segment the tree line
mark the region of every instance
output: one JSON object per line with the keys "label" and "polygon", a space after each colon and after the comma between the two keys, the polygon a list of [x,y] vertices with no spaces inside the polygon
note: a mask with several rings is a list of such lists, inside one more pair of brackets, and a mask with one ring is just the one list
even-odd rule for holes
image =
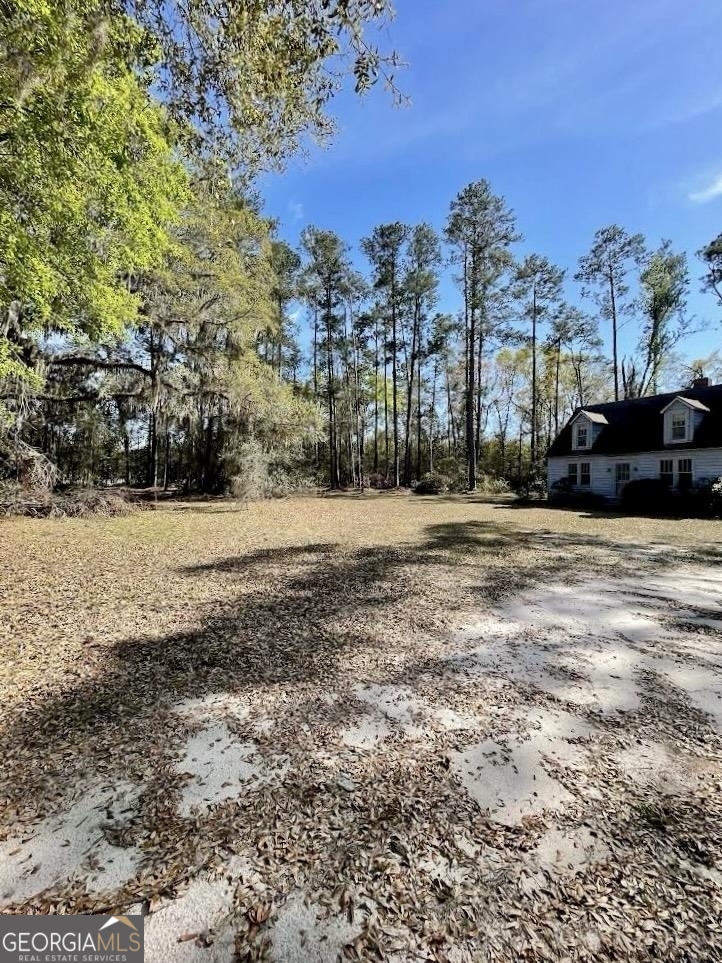
{"label": "tree line", "polygon": [[[521,237],[513,211],[485,179],[466,185],[451,202],[444,229],[438,233],[428,224],[407,225],[395,222],[377,226],[359,245],[368,266],[364,277],[357,272],[341,237],[309,227],[302,235],[297,291],[312,323],[312,396],[326,415],[325,460],[320,461],[317,447],[315,467],[333,487],[364,484],[366,471],[373,484],[408,485],[436,469],[449,476],[457,488],[475,489],[479,478],[504,478],[518,486],[542,474],[545,450],[575,408],[583,404],[658,393],[666,377],[692,378],[700,362],[681,372],[679,349],[698,323],[687,311],[689,272],[686,255],[675,251],[668,240],[651,249],[643,237],[613,225],[599,230],[571,273],[540,254],[516,255]],[[706,269],[703,285],[720,299],[720,239],[699,252]],[[458,288],[459,309],[454,315],[437,311],[439,285],[445,271],[450,270]],[[619,330],[626,327],[628,351],[619,351]],[[570,300],[567,279],[577,284],[575,301]],[[605,328],[611,342],[611,358],[604,351]]]}
{"label": "tree line", "polygon": [[[258,171],[280,166],[308,134],[322,140],[333,132],[326,107],[342,80],[336,67],[340,53],[360,93],[382,76],[393,89],[397,55],[378,52],[364,39],[363,26],[389,17],[389,6],[372,0],[347,0],[310,7],[299,0],[225,4],[74,0],[61,7],[23,2],[2,9],[0,172],[0,469],[6,478],[29,487],[41,477],[76,485],[117,484],[209,492],[273,492],[304,485],[397,487],[439,471],[461,489],[500,480],[521,485],[541,474],[546,447],[574,408],[585,403],[655,393],[670,376],[685,338],[698,323],[687,312],[688,259],[667,240],[650,248],[644,238],[615,225],[599,230],[574,268],[559,267],[541,254],[518,254],[521,237],[514,212],[484,179],[469,184],[451,201],[444,227],[388,222],[361,238],[356,251],[333,231],[308,226],[297,251],[279,238],[279,225],[263,215],[253,184]],[[702,249],[703,286],[722,304],[722,235]],[[459,292],[456,311],[439,311],[439,285],[449,271]]]}

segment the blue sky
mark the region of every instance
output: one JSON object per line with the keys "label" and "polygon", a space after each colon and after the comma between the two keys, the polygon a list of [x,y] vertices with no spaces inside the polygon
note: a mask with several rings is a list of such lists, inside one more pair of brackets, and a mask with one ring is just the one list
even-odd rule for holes
{"label": "blue sky", "polygon": [[[380,44],[397,49],[409,66],[397,76],[412,105],[398,109],[380,88],[361,100],[346,92],[333,105],[340,131],[330,149],[312,149],[306,160],[294,160],[283,175],[267,175],[260,184],[268,214],[281,219],[281,234],[294,245],[306,223],[334,230],[354,245],[377,224],[397,220],[414,223],[425,220],[442,229],[451,199],[467,182],[485,177],[515,211],[524,239],[518,253],[535,250],[574,272],[578,257],[589,248],[595,229],[614,222],[644,234],[653,245],[666,236],[689,255],[692,279],[690,309],[710,327],[690,341],[685,352],[692,357],[710,353],[722,340],[722,310],[698,290],[701,268],[693,253],[722,231],[722,3],[718,0],[473,0],[396,0],[397,17]],[[460,303],[450,280],[443,285],[440,309],[454,311]]]}

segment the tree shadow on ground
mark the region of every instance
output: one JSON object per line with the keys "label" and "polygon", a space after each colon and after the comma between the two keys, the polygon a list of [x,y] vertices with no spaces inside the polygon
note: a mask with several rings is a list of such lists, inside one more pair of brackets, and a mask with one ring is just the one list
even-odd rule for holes
{"label": "tree shadow on ground", "polygon": [[622,512],[613,506],[601,508],[592,508],[579,505],[569,505],[557,504],[544,500],[528,500],[519,498],[503,504],[497,504],[495,508],[507,508],[517,510],[543,510],[550,513],[560,513],[577,516],[583,518],[610,519],[630,518],[635,517],[628,513]]}
{"label": "tree shadow on ground", "polygon": [[423,658],[425,640],[445,638],[455,611],[482,605],[550,579],[564,579],[580,573],[590,542],[599,549],[601,540],[568,535],[552,552],[541,537],[496,523],[474,521],[427,526],[420,542],[395,547],[342,549],[336,544],[318,543],[257,550],[238,556],[187,566],[181,574],[188,578],[220,577],[218,597],[198,607],[195,624],[90,648],[75,677],[60,693],[35,687],[0,736],[0,751],[5,762],[0,788],[6,809],[43,810],[62,794],[63,785],[85,770],[141,777],[153,758],[162,758],[165,747],[178,739],[178,720],[172,708],[181,700],[225,691],[260,698],[272,690],[309,686],[332,687],[349,674],[351,661],[363,657],[372,671],[387,672],[388,666]]}

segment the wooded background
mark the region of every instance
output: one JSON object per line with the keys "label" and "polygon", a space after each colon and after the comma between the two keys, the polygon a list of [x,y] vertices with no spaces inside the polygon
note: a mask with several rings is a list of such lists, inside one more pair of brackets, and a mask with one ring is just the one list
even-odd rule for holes
{"label": "wooded background", "polygon": [[[508,203],[483,178],[464,187],[451,201],[444,228],[390,221],[357,240],[309,225],[296,251],[279,238],[279,225],[264,216],[254,185],[258,172],[279,167],[310,137],[324,141],[334,132],[326,107],[348,75],[360,94],[381,78],[396,97],[397,54],[376,50],[365,37],[364,26],[386,22],[391,10],[383,0],[232,2],[220,8],[206,0],[187,3],[24,0],[0,7],[2,62],[0,78],[0,473],[15,484],[121,485],[262,496],[307,485],[396,487],[439,472],[457,489],[527,485],[542,476],[545,448],[576,406],[683,386],[700,373],[720,377],[720,355],[686,363],[683,339],[699,324],[685,309],[691,267],[668,239],[653,243],[616,225],[600,229],[576,264],[556,266],[540,254],[518,255],[522,226]],[[722,304],[722,234],[699,253],[702,285]],[[451,313],[438,311],[440,282],[449,273],[458,287],[458,308]]]}

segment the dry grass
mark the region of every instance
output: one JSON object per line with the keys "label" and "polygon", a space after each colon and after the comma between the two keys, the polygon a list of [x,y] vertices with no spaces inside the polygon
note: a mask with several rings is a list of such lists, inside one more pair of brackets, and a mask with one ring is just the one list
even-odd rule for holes
{"label": "dry grass", "polygon": [[[71,659],[85,661],[91,641],[102,647],[137,636],[161,637],[192,628],[237,595],[238,583],[227,576],[231,560],[267,556],[262,573],[283,580],[293,550],[320,549],[337,562],[371,550],[396,553],[400,563],[406,553],[429,567],[414,565],[415,572],[428,576],[424,591],[431,592],[448,577],[447,562],[476,569],[483,558],[483,582],[488,586],[520,583],[540,569],[552,568],[571,551],[592,570],[594,557],[602,564],[617,566],[616,543],[674,545],[683,553],[722,543],[722,521],[646,519],[539,508],[519,508],[457,496],[427,498],[369,493],[363,496],[290,499],[241,505],[233,502],[177,503],[137,515],[108,519],[7,519],[0,524],[0,583],[7,588],[0,599],[1,691],[16,701],[23,699],[20,677],[35,686],[52,687],[61,681]],[[464,601],[442,593],[441,608],[448,610]],[[465,582],[456,571],[452,580],[462,596]],[[562,536],[551,545],[539,539],[546,534]],[[450,612],[438,611],[434,617],[448,622]],[[394,588],[401,600],[407,585]],[[407,604],[422,602],[409,592]],[[189,575],[201,566],[203,578]]]}
{"label": "dry grass", "polygon": [[[0,522],[0,686],[0,815],[8,835],[61,808],[73,787],[122,777],[141,787],[138,815],[119,831],[121,843],[142,851],[142,870],[120,890],[93,894],[81,875],[10,910],[95,912],[176,897],[200,871],[215,871],[233,854],[254,862],[255,882],[238,884],[235,929],[240,958],[259,958],[270,952],[256,903],[269,907],[298,885],[328,909],[363,903],[364,928],[351,958],[390,959],[393,945],[415,948],[400,959],[448,959],[454,941],[479,959],[540,959],[559,959],[580,918],[597,921],[609,959],[719,959],[699,943],[706,926],[708,945],[721,949],[719,932],[709,929],[713,887],[692,876],[683,885],[650,866],[649,826],[661,811],[689,850],[695,824],[708,835],[713,866],[721,843],[710,822],[717,808],[688,797],[673,813],[619,785],[619,807],[605,812],[603,832],[630,833],[630,843],[600,875],[547,882],[547,890],[524,894],[518,876],[492,876],[477,860],[465,863],[466,880],[452,893],[423,873],[407,851],[414,844],[421,853],[430,835],[448,850],[450,826],[464,826],[481,847],[491,846],[516,862],[539,834],[539,824],[502,830],[462,794],[447,769],[462,736],[439,733],[415,748],[392,738],[385,755],[359,761],[351,780],[331,770],[328,755],[353,712],[355,683],[414,685],[431,700],[443,690],[448,704],[467,711],[457,687],[444,681],[442,666],[463,624],[533,586],[688,565],[719,565],[722,522],[640,519],[531,508],[459,497],[431,498],[372,493],[241,505],[230,502],[174,504],[123,518],[11,520]],[[228,723],[244,739],[272,710],[272,728],[252,733],[266,760],[283,759],[288,773],[283,788],[257,787],[250,805],[228,801],[188,820],[179,814],[180,783],[174,762],[199,722],[178,715],[183,701],[229,695],[247,705],[247,721]],[[640,739],[666,725],[692,755],[720,751],[719,741],[682,708],[674,719],[649,709],[633,722]],[[498,706],[480,689],[472,709],[493,730],[496,711],[522,710],[527,694],[500,694]],[[682,907],[686,936],[671,927],[650,944],[648,926],[658,911],[676,915],[687,897],[697,903]],[[568,959],[592,958],[581,942],[571,947]],[[482,917],[493,935],[478,936]],[[517,907],[512,918],[504,916],[509,899]],[[503,931],[510,918],[516,921],[508,940]]]}

